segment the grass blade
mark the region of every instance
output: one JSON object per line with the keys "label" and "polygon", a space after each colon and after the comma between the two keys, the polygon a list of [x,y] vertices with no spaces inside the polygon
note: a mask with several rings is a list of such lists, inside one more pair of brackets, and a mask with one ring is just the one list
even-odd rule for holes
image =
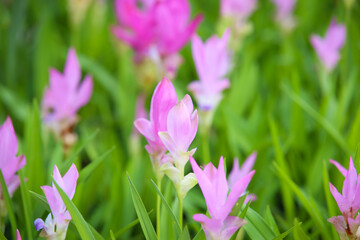
{"label": "grass blade", "polygon": [[10,221],[11,224],[12,234],[13,239],[16,239],[16,235],[17,225],[14,210],[11,200],[5,180],[1,168],[0,170],[0,181],[2,192],[5,202],[7,208]]}
{"label": "grass blade", "polygon": [[248,221],[247,222],[244,226],[245,231],[246,231],[251,238],[252,239],[256,239],[261,240],[259,239],[271,240],[275,238],[276,236],[274,232],[271,229],[263,218],[255,211],[249,207],[246,213],[245,221],[246,220]]}
{"label": "grass blade", "polygon": [[154,229],[145,207],[141,199],[139,194],[136,189],[129,176],[128,174],[128,180],[134,205],[137,214],[146,239],[149,240],[153,240],[157,239],[157,237]]}
{"label": "grass blade", "polygon": [[31,218],[32,218],[32,211],[30,202],[29,191],[25,182],[24,177],[23,170],[20,170],[19,173],[20,183],[20,187],[23,205],[24,211],[25,222],[27,234],[27,239],[33,239],[33,229],[32,224],[33,222]]}

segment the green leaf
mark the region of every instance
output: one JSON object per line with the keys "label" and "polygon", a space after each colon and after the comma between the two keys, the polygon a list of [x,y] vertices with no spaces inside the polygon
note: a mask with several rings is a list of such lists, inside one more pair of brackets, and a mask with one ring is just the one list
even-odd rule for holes
{"label": "green leaf", "polygon": [[285,232],[279,235],[275,238],[272,240],[281,240],[285,238],[287,236],[292,232],[294,231],[294,227],[291,228]]}
{"label": "green leaf", "polygon": [[81,214],[74,204],[69,198],[66,194],[56,182],[55,179],[53,182],[55,185],[66,207],[69,212],[76,227],[82,239],[92,240],[96,240],[95,239],[89,227],[87,222],[86,222]]}
{"label": "green leaf", "polygon": [[43,156],[42,141],[41,121],[39,109],[37,101],[34,100],[32,109],[29,111],[25,125],[25,141],[24,150],[27,162],[25,166],[26,171],[28,179],[28,188],[33,191],[38,192],[40,191],[40,186],[44,185],[45,181],[45,176]]}
{"label": "green leaf", "polygon": [[[235,216],[239,216],[242,211],[243,205],[246,198],[248,194],[246,192],[246,194],[240,197],[238,201],[237,201],[232,209],[232,210],[230,214],[230,215]],[[248,204],[250,202],[249,200]]]}
{"label": "green leaf", "polygon": [[206,239],[203,229],[200,229],[200,230],[195,236],[193,239],[194,240],[206,240]]}
{"label": "green leaf", "polygon": [[266,222],[270,225],[271,229],[273,230],[276,235],[280,235],[280,232],[273,216],[271,212],[271,210],[269,204],[266,208],[266,213],[265,218]]}
{"label": "green leaf", "polygon": [[16,235],[17,225],[14,210],[12,203],[4,177],[1,168],[0,170],[0,181],[2,192],[4,198],[8,213],[11,225],[13,239],[16,239]]}
{"label": "green leaf", "polygon": [[35,199],[44,206],[45,209],[50,212],[51,211],[48,204],[47,199],[43,196],[39,194],[29,190],[29,192],[34,199]]}
{"label": "green leaf", "polygon": [[134,206],[137,214],[146,239],[149,240],[153,240],[157,239],[157,237],[154,229],[145,207],[141,199],[139,194],[136,189],[129,176],[128,174],[128,180],[130,188]]}
{"label": "green leaf", "polygon": [[112,230],[110,230],[110,234],[111,240],[116,240],[115,236]]}
{"label": "green leaf", "polygon": [[7,240],[7,239],[1,231],[0,232],[0,240]]}
{"label": "green leaf", "polygon": [[[139,223],[139,219],[137,219],[131,222],[121,229],[115,233],[115,237],[117,238],[130,229],[135,226]],[[150,210],[148,213],[149,216],[153,211],[154,210]]]}
{"label": "green leaf", "polygon": [[255,211],[249,207],[246,214],[245,220],[247,220],[247,222],[244,226],[244,228],[247,233],[250,237],[252,239],[261,240],[259,239],[271,240],[275,238],[276,236],[274,232],[272,231],[270,227],[262,217]]}
{"label": "green leaf", "polygon": [[96,240],[104,240],[104,239],[97,230],[88,223],[87,223],[89,228],[90,228],[91,231],[95,239]]}
{"label": "green leaf", "polygon": [[30,202],[29,191],[25,182],[24,178],[23,169],[21,169],[18,173],[20,180],[20,187],[22,198],[23,206],[24,210],[24,214],[26,227],[27,235],[27,239],[32,239],[33,237],[33,229],[32,211]]}
{"label": "green leaf", "polygon": [[80,171],[79,178],[79,182],[84,180],[97,168],[104,158],[105,158],[116,148],[114,147],[113,147],[107,151],[99,157],[94,161],[89,164],[84,168]]}
{"label": "green leaf", "polygon": [[189,232],[187,227],[185,227],[182,232],[178,239],[181,240],[191,240]]}
{"label": "green leaf", "polygon": [[293,236],[294,234],[294,240],[310,240],[310,236],[309,238],[302,229],[300,225],[301,223],[298,222],[296,218],[294,221],[294,231]]}
{"label": "green leaf", "polygon": [[156,193],[160,196],[161,200],[168,212],[173,222],[175,231],[175,236],[178,237],[180,235],[181,231],[181,229],[178,220],[175,216],[171,208],[167,202],[165,198],[158,188],[154,181],[152,179],[151,181],[152,185],[156,191]]}

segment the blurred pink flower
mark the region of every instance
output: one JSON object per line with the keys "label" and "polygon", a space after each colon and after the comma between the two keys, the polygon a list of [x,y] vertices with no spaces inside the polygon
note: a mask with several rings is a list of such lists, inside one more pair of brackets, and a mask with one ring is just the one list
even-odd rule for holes
{"label": "blurred pink flower", "polygon": [[[254,152],[247,158],[241,167],[240,169],[239,164],[239,160],[236,158],[234,159],[232,171],[230,173],[228,177],[228,182],[230,190],[234,187],[238,180],[239,180],[245,176],[249,173],[250,173],[254,165],[257,156],[257,152]],[[256,195],[252,194],[248,194],[245,199],[244,204],[251,200],[253,201],[257,199]]]}
{"label": "blurred pink flower", "polygon": [[276,19],[284,28],[289,29],[293,28],[295,24],[292,14],[296,1],[297,0],[272,0],[272,1],[276,6]]}
{"label": "blurred pink flower", "polygon": [[222,97],[222,91],[230,86],[230,83],[228,79],[223,77],[229,72],[231,63],[230,54],[227,48],[230,34],[230,30],[229,29],[225,31],[221,39],[214,35],[204,43],[201,40],[200,36],[194,36],[192,42],[192,52],[196,68],[200,81],[195,81],[189,84],[188,89],[193,92],[197,100],[199,107],[203,110],[210,110],[216,107],[216,106]]}
{"label": "blurred pink flower", "polygon": [[89,75],[85,76],[84,81],[80,84],[81,74],[81,69],[74,49],[71,48],[68,53],[63,75],[55,69],[50,69],[50,86],[46,89],[42,103],[42,107],[44,116],[44,122],[58,134],[62,131],[75,123],[77,118],[76,115],[78,110],[88,102],[92,94],[93,86],[92,77]]}
{"label": "blurred pink flower", "polygon": [[220,158],[218,169],[215,168],[211,162],[205,166],[204,170],[201,170],[194,159],[190,156],[190,162],[203,194],[207,205],[210,216],[210,218],[203,214],[196,214],[193,216],[194,220],[200,222],[208,239],[220,239],[225,240],[230,238],[240,227],[246,223],[246,221],[236,216],[229,216],[235,204],[246,189],[251,180],[251,179],[255,172],[254,170],[249,173],[242,178],[238,180],[229,193],[229,187],[226,178],[223,157]]}
{"label": "blurred pink flower", "polygon": [[312,35],[310,40],[317,54],[325,68],[330,71],[334,68],[339,60],[340,56],[339,51],[343,46],[345,42],[346,36],[346,29],[344,25],[336,23],[336,19],[332,19],[331,23],[324,38],[317,35]]}
{"label": "blurred pink flower", "polygon": [[333,160],[330,160],[331,163],[336,166],[341,173],[345,178],[342,190],[342,194],[340,194],[336,188],[330,183],[329,184],[330,190],[340,209],[342,216],[335,216],[327,220],[332,223],[339,234],[341,239],[347,239],[345,235],[351,235],[357,232],[357,230],[360,226],[360,218],[357,214],[360,207],[360,174],[358,175],[355,168],[352,158],[350,156],[349,169],[347,170],[337,162]]}
{"label": "blurred pink flower", "polygon": [[188,152],[189,147],[196,135],[198,126],[198,117],[197,110],[194,111],[193,103],[189,95],[185,95],[185,97],[170,110],[167,117],[167,131],[160,131],[158,134],[164,145],[169,152],[176,165],[184,167],[188,160],[190,155],[194,153],[195,149]]}
{"label": "blurred pink flower", "polygon": [[238,17],[242,19],[246,19],[247,18],[252,14],[256,7],[257,1],[258,0],[221,0],[221,13],[223,16],[227,16]]}
{"label": "blurred pink flower", "polygon": [[[18,151],[18,142],[16,136],[11,119],[8,117],[0,128],[0,169],[4,177],[5,182],[7,186],[10,196],[12,196],[15,191],[18,187],[20,183],[19,176],[15,175],[17,171],[21,169],[25,165],[26,161],[24,155],[17,157],[16,155]],[[0,197],[2,194],[0,186]]]}
{"label": "blurred pink flower", "polygon": [[134,123],[135,126],[138,130],[148,141],[148,145],[145,147],[149,154],[153,163],[154,169],[156,170],[160,167],[160,163],[161,159],[166,152],[166,148],[163,144],[159,136],[158,137],[158,132],[167,131],[167,121],[169,112],[177,103],[177,97],[175,89],[171,81],[164,77],[161,82],[157,86],[154,92],[151,100],[150,115],[150,120],[143,118],[136,119]]}
{"label": "blurred pink flower", "polygon": [[[37,231],[44,229],[39,236],[45,237],[48,239],[65,239],[66,233],[71,217],[58,191],[53,182],[52,187],[48,186],[43,186],[41,187],[44,192],[49,205],[51,210],[51,212],[46,219],[45,222],[39,218],[35,220],[34,224]],[[54,167],[53,178],[56,182],[64,191],[71,200],[75,193],[76,186],[79,175],[76,167],[73,163],[72,165],[66,174],[62,178],[56,164]]]}
{"label": "blurred pink flower", "polygon": [[187,0],[154,0],[150,1],[122,0],[116,0],[115,4],[117,19],[120,25],[112,28],[113,34],[119,39],[130,45],[135,50],[135,61],[140,61],[145,57],[149,57],[165,71],[172,73],[176,71],[181,62],[181,57],[177,54],[180,50],[187,42],[195,31],[202,19],[201,15],[196,16],[194,20],[189,23],[190,15],[190,7]]}

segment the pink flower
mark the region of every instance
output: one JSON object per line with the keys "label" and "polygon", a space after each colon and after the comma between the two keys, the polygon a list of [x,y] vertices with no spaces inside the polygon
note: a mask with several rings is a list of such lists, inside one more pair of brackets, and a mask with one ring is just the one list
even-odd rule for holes
{"label": "pink flower", "polygon": [[276,6],[276,20],[286,29],[292,29],[295,24],[292,14],[296,1],[297,0],[272,0],[272,1]]}
{"label": "pink flower", "polygon": [[134,123],[135,126],[138,130],[148,141],[148,145],[145,147],[149,154],[152,160],[155,170],[160,166],[160,161],[166,151],[166,148],[163,144],[159,136],[158,137],[158,132],[165,131],[167,130],[167,124],[168,114],[171,108],[173,108],[177,103],[177,97],[175,89],[170,80],[164,78],[157,86],[154,92],[151,100],[150,115],[150,120],[143,118],[136,119]]}
{"label": "pink flower", "polygon": [[16,240],[22,240],[19,230],[17,228],[16,235]]}
{"label": "pink flower", "polygon": [[[241,168],[239,166],[239,161],[236,157],[234,160],[232,171],[230,173],[228,179],[229,188],[232,189],[238,181],[249,173],[250,173],[254,165],[256,158],[257,154],[258,153],[254,152],[246,159]],[[246,198],[244,202],[245,205],[250,200],[254,201],[256,199],[256,195],[252,194],[249,194]]]}
{"label": "pink flower", "polygon": [[[10,196],[12,196],[15,191],[18,187],[20,183],[19,176],[15,175],[17,171],[21,169],[25,165],[26,161],[24,155],[17,157],[18,147],[18,142],[16,136],[11,119],[8,117],[0,128],[0,169],[4,177],[5,182],[7,186]],[[2,194],[0,186],[0,197]]]}
{"label": "pink flower", "polygon": [[46,89],[42,103],[45,124],[49,125],[58,135],[60,133],[65,129],[75,124],[77,118],[76,115],[78,110],[88,102],[91,96],[93,87],[92,76],[87,75],[82,83],[80,83],[81,75],[81,69],[74,49],[70,49],[67,58],[63,74],[54,69],[50,69],[50,86]]}
{"label": "pink flower", "polygon": [[[202,19],[201,15],[196,16],[194,20],[189,23],[190,15],[190,7],[187,0],[154,0],[150,1],[122,0],[117,0],[115,4],[116,8],[116,13],[120,26],[116,26],[112,28],[112,32],[116,37],[130,45],[134,49],[136,54],[135,59],[138,63],[145,57],[149,57],[157,64],[161,71],[169,72],[172,74],[176,71],[182,60],[178,53],[187,42],[195,31]],[[138,4],[142,5],[139,8]]]}
{"label": "pink flower", "polygon": [[[58,191],[53,182],[52,187],[48,186],[42,186],[42,187],[51,210],[51,212],[46,219],[45,222],[39,218],[35,220],[34,224],[37,231],[43,229],[40,235],[49,239],[65,239],[67,228],[70,221],[71,217]],[[76,167],[73,163],[72,165],[66,174],[62,178],[56,164],[54,167],[53,177],[56,182],[64,191],[71,200],[75,193],[76,185],[79,175]]]}
{"label": "pink flower", "polygon": [[346,36],[346,30],[344,24],[336,24],[336,19],[332,19],[331,23],[327,32],[324,39],[317,35],[312,35],[310,40],[318,56],[327,70],[330,71],[334,68],[339,60],[340,56],[339,51],[343,46],[345,42]]}
{"label": "pink flower", "polygon": [[249,17],[253,12],[256,8],[257,0],[221,0],[221,14],[224,16],[240,17],[241,19],[245,19]]}
{"label": "pink flower", "polygon": [[185,95],[185,97],[170,110],[168,114],[167,121],[167,131],[161,131],[158,133],[164,145],[167,149],[177,165],[183,166],[187,163],[190,154],[191,156],[196,149],[191,150],[188,154],[188,149],[194,138],[197,132],[198,124],[198,117],[197,110],[194,111],[193,103],[189,95]]}
{"label": "pink flower", "polygon": [[230,58],[230,54],[227,48],[229,39],[230,31],[226,30],[222,38],[218,38],[217,36],[212,36],[204,44],[199,36],[194,36],[192,43],[192,52],[196,68],[200,81],[193,81],[187,88],[194,93],[200,108],[204,110],[213,109],[222,98],[222,91],[230,86],[230,83],[228,79],[223,77],[229,72],[231,63]]}
{"label": "pink flower", "polygon": [[196,214],[193,216],[194,220],[200,222],[208,239],[220,239],[225,240],[230,238],[240,227],[246,223],[246,221],[236,216],[229,216],[235,204],[246,189],[255,171],[252,171],[237,181],[229,193],[229,187],[226,178],[224,167],[223,157],[220,158],[218,169],[215,168],[211,162],[205,166],[204,170],[201,170],[194,159],[190,156],[190,162],[203,194],[207,205],[210,216],[210,218],[203,214]]}
{"label": "pink flower", "polygon": [[[117,19],[120,24],[121,25],[112,27],[112,33],[119,39],[130,45],[135,51],[137,55],[136,59],[140,60],[143,55],[146,55],[150,46],[154,40],[155,36],[155,29],[154,29],[156,25],[154,17],[154,1],[150,1],[142,0],[139,1],[135,0],[115,0],[115,10]],[[138,6],[138,2],[142,6],[142,10]]]}
{"label": "pink flower", "polygon": [[341,173],[345,178],[342,190],[342,194],[340,194],[336,188],[330,183],[329,184],[330,190],[333,196],[336,201],[343,216],[336,216],[329,219],[328,221],[332,223],[336,229],[342,239],[346,239],[346,234],[352,234],[356,233],[360,225],[360,218],[357,214],[360,207],[360,174],[358,175],[354,166],[352,158],[350,156],[349,169],[347,170],[337,162],[333,160],[330,160],[331,163],[336,166]]}

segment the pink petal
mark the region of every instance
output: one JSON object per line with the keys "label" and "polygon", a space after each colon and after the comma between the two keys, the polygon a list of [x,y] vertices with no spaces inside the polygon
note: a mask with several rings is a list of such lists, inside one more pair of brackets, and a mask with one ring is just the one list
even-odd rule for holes
{"label": "pink petal", "polygon": [[[18,145],[16,136],[11,119],[7,117],[4,123],[0,128],[0,167],[2,170],[4,166],[16,164],[17,163],[12,161],[16,156],[18,149]],[[6,177],[7,173],[3,171],[4,177]]]}
{"label": "pink petal", "polygon": [[339,235],[340,239],[346,239],[346,227],[347,229],[346,223],[343,216],[335,216],[333,217],[328,219],[329,222],[332,223]]}
{"label": "pink petal", "polygon": [[344,168],[341,164],[334,160],[331,159],[329,160],[330,162],[331,163],[338,168],[338,169],[343,176],[346,177],[347,173],[347,169]]}
{"label": "pink petal", "polygon": [[70,48],[68,52],[67,60],[65,64],[64,73],[67,83],[71,90],[75,90],[77,87],[80,81],[81,77],[81,70],[80,65],[77,58],[75,50],[72,48]]}
{"label": "pink petal", "polygon": [[75,164],[72,164],[72,165],[66,174],[64,175],[63,180],[65,188],[64,190],[70,199],[72,199],[75,193],[76,185],[79,174]]}
{"label": "pink petal", "polygon": [[93,83],[92,78],[90,75],[86,75],[84,79],[79,88],[77,92],[76,99],[74,103],[74,109],[77,110],[81,107],[88,103],[92,94],[93,88]]}
{"label": "pink petal", "polygon": [[329,184],[330,192],[331,192],[333,196],[336,201],[339,208],[342,213],[346,213],[348,209],[348,207],[345,202],[344,203],[343,197],[334,186],[330,183]]}
{"label": "pink petal", "polygon": [[223,238],[224,239],[230,239],[233,234],[242,226],[246,224],[246,222],[245,220],[235,216],[228,216],[225,220],[222,227],[222,231],[221,235]]}
{"label": "pink petal", "polygon": [[19,230],[17,228],[16,235],[16,240],[22,240]]}
{"label": "pink petal", "polygon": [[146,119],[141,118],[134,121],[134,124],[137,129],[148,141],[153,141],[153,143],[156,139],[154,135],[154,131],[151,122]]}

